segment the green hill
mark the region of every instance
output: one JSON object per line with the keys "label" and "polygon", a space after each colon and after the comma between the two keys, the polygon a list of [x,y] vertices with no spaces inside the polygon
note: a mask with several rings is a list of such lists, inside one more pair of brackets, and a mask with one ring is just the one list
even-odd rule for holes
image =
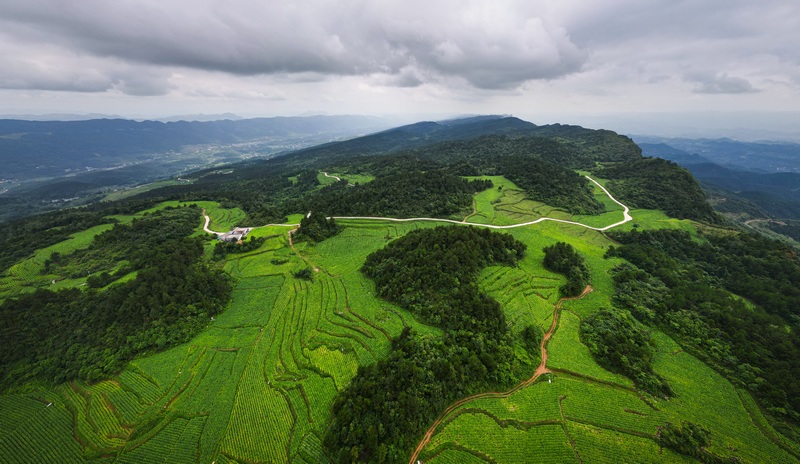
{"label": "green hill", "polygon": [[[151,190],[134,197],[0,224],[0,374],[0,462],[239,462],[417,462],[433,463],[800,462],[799,404],[800,262],[794,249],[721,226],[691,174],[672,163],[647,158],[624,136],[570,126],[536,126],[513,118],[485,117],[408,126],[363,138],[304,150],[271,160],[235,164],[193,174],[191,183]],[[220,246],[204,226],[221,233],[236,227],[254,227],[243,242]]]}

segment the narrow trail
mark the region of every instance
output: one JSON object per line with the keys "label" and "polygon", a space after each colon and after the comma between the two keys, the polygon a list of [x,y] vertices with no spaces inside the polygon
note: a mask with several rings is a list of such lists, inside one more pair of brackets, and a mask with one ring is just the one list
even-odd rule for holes
{"label": "narrow trail", "polygon": [[476,399],[493,398],[505,398],[534,383],[541,375],[552,372],[546,366],[548,355],[546,346],[556,329],[560,311],[564,302],[583,298],[594,290],[588,284],[581,294],[575,297],[565,297],[560,299],[554,307],[553,320],[549,329],[544,335],[540,345],[541,351],[541,361],[533,376],[521,382],[508,391],[502,392],[486,392],[480,393],[463,398],[453,403],[442,412],[428,429],[422,439],[409,459],[409,464],[416,464],[419,455],[422,451],[429,443],[437,428],[454,412],[462,406]]}
{"label": "narrow trail", "polygon": [[292,238],[294,233],[299,230],[299,226],[287,232],[288,242],[290,247],[298,257],[308,264],[316,273],[320,272],[320,268],[316,266],[308,259],[300,254],[293,244]]}
{"label": "narrow trail", "polygon": [[785,226],[786,225],[787,225],[785,222],[773,219],[770,219],[764,218],[762,219],[751,219],[744,222],[745,225],[753,227],[752,226],[752,224],[757,223],[763,222],[768,223],[772,223]]}
{"label": "narrow trail", "polygon": [[[336,179],[339,183],[342,179],[339,177],[334,175],[330,175],[326,172],[323,172],[324,176],[326,177]],[[351,183],[348,181],[347,187],[355,187],[355,185]]]}
{"label": "narrow trail", "polygon": [[203,230],[208,233],[211,234],[216,235],[218,236],[223,234],[220,232],[216,232],[209,229],[210,222],[210,218],[207,214],[205,209],[203,209],[202,212],[205,221],[204,223]]}
{"label": "narrow trail", "polygon": [[473,216],[477,214],[477,203],[475,197],[478,194],[473,195],[473,211],[460,222],[466,224],[468,219]]}

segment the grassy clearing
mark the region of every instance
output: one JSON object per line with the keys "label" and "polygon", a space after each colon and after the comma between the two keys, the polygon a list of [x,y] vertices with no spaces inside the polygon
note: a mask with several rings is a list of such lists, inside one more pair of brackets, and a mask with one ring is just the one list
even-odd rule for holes
{"label": "grassy clearing", "polygon": [[103,224],[72,235],[71,238],[48,247],[37,250],[33,256],[12,266],[0,280],[0,300],[14,296],[24,292],[32,291],[38,287],[50,287],[55,279],[59,289],[79,286],[84,283],[86,279],[65,279],[60,276],[43,274],[45,261],[55,252],[66,255],[78,250],[87,248],[91,244],[95,237],[103,232],[112,228],[114,224]]}
{"label": "grassy clearing", "polygon": [[346,181],[352,185],[363,184],[373,181],[375,177],[371,175],[336,171],[330,171],[327,176],[322,172],[318,172],[317,179],[321,186],[331,185],[337,182],[336,177]]}

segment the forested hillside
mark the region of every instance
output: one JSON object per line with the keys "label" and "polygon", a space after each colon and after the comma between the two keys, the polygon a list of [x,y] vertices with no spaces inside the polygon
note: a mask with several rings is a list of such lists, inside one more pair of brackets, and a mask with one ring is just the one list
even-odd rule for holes
{"label": "forested hillside", "polygon": [[647,231],[612,235],[624,245],[609,250],[609,255],[623,257],[633,265],[619,268],[614,277],[617,287],[616,300],[645,323],[656,323],[675,336],[700,357],[712,363],[737,383],[750,390],[767,405],[770,411],[783,419],[797,421],[800,417],[800,337],[797,303],[800,299],[800,263],[795,252],[783,245],[754,235],[739,234],[731,236],[711,237],[703,243],[698,243],[685,233],[674,231]]}
{"label": "forested hillside", "polygon": [[[45,263],[43,272],[75,277],[89,275],[88,290],[72,289],[57,291],[42,289],[4,302],[0,307],[0,335],[3,341],[0,351],[0,388],[5,390],[35,379],[54,385],[78,378],[91,381],[106,378],[121,369],[127,361],[142,353],[163,349],[188,340],[199,332],[223,307],[228,300],[231,288],[226,276],[199,261],[203,253],[202,240],[186,238],[194,231],[200,212],[196,207],[159,212],[126,225],[119,225],[97,236],[88,248],[65,256],[54,252]],[[112,283],[126,277],[131,278],[117,284]],[[95,290],[110,285],[109,289]]]}

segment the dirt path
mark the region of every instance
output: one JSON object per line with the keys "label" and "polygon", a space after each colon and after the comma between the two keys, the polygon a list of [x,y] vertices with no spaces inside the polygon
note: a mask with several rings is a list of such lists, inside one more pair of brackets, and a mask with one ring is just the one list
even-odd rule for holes
{"label": "dirt path", "polygon": [[557,326],[560,310],[564,301],[574,300],[582,298],[594,290],[591,286],[587,286],[579,296],[575,297],[561,298],[554,307],[553,320],[549,329],[544,335],[540,346],[541,350],[541,359],[540,363],[532,377],[521,382],[511,389],[505,392],[485,392],[476,394],[459,400],[453,403],[444,410],[437,418],[427,431],[411,456],[409,460],[409,464],[415,464],[421,451],[427,446],[436,430],[452,413],[465,404],[477,399],[488,398],[505,398],[534,383],[541,375],[552,372],[546,366],[548,355],[546,347]]}
{"label": "dirt path", "polygon": [[473,211],[468,215],[460,222],[465,223],[467,223],[467,220],[471,217],[477,214],[477,204],[475,196],[476,194],[474,195],[473,196]]}
{"label": "dirt path", "polygon": [[205,209],[203,209],[202,212],[205,221],[204,223],[203,230],[208,233],[211,234],[216,235],[218,236],[223,234],[224,233],[218,232],[216,232],[209,229],[210,222],[210,218],[207,214]]}
{"label": "dirt path", "polygon": [[[219,232],[208,229],[211,221],[210,216],[208,216],[205,209],[203,209],[202,212],[205,221],[204,223],[203,230],[208,233],[219,236],[226,232]],[[300,224],[267,224],[262,226],[250,227],[247,228],[251,229],[261,228],[268,227],[290,227],[297,228]]]}
{"label": "dirt path", "polygon": [[[334,175],[330,175],[326,172],[323,172],[324,176],[329,178],[333,178],[337,180],[339,183],[342,179],[339,177]],[[354,187],[355,185],[351,183],[348,180],[348,187]]]}
{"label": "dirt path", "polygon": [[292,238],[294,233],[299,230],[299,226],[287,232],[289,247],[294,251],[297,256],[305,262],[316,272],[320,272],[320,269],[316,266],[308,259],[302,255],[298,251],[293,244]]}

